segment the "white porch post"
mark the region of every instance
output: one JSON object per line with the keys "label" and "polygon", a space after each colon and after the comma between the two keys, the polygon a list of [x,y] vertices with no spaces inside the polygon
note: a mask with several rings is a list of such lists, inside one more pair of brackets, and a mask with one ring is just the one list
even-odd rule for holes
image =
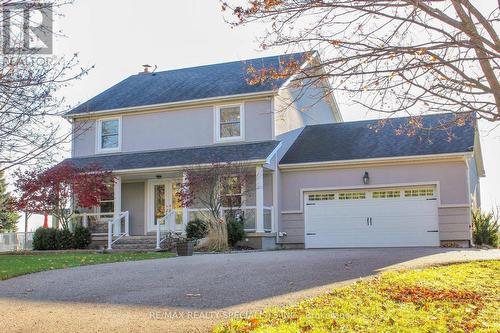
{"label": "white porch post", "polygon": [[[118,217],[121,212],[121,177],[117,176],[115,177],[114,190],[114,218]],[[114,234],[118,236],[121,232],[121,220],[120,222],[116,224],[116,228],[114,228]]]}
{"label": "white porch post", "polygon": [[263,166],[257,166],[256,169],[256,215],[255,213],[256,219],[256,233],[264,233],[264,171]]}
{"label": "white porch post", "polygon": [[[183,233],[185,233],[187,224],[189,221],[189,212],[187,207],[183,207],[182,213],[183,221]],[[182,185],[186,184],[187,180],[187,173],[185,172],[183,172]]]}

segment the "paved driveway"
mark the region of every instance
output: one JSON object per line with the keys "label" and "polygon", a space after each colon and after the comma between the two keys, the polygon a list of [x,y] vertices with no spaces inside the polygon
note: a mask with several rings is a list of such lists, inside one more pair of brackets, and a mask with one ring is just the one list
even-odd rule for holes
{"label": "paved driveway", "polygon": [[389,249],[302,250],[205,255],[88,266],[44,272],[23,276],[0,282],[0,304],[18,304],[21,311],[29,311],[33,304],[54,304],[48,307],[57,313],[57,303],[63,313],[71,312],[71,306],[79,307],[80,315],[90,308],[111,310],[115,307],[122,307],[119,313],[124,314],[131,309],[157,309],[175,311],[225,310],[230,309],[240,311],[260,309],[265,306],[283,304],[321,293],[331,288],[336,284],[375,274],[385,269],[411,268],[434,264],[479,259],[500,259],[500,250],[461,250],[426,248],[393,248]]}

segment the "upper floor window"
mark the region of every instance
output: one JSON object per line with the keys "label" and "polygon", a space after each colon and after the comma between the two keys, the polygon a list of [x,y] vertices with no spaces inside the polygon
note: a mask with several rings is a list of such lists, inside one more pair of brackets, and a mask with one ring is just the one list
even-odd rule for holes
{"label": "upper floor window", "polygon": [[215,127],[216,137],[216,141],[243,140],[244,136],[244,116],[243,107],[240,103],[239,105],[235,105],[221,106],[216,107]]}
{"label": "upper floor window", "polygon": [[97,149],[99,152],[118,151],[120,150],[120,141],[121,123],[120,118],[113,118],[111,119],[104,119],[98,120],[97,127]]}

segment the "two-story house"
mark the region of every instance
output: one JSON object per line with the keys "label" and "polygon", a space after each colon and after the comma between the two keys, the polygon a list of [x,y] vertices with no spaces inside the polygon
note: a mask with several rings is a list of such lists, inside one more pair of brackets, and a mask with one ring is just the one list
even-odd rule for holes
{"label": "two-story house", "polygon": [[[78,166],[96,164],[113,171],[117,177],[113,197],[103,201],[97,210],[86,215],[86,219],[93,219],[96,234],[106,230],[106,225],[98,226],[102,216],[127,217],[127,227],[120,223],[114,233],[130,235],[155,235],[160,217],[175,211],[175,221],[171,227],[181,233],[189,220],[196,216],[197,209],[181,207],[174,194],[187,166],[209,166],[214,163],[241,162],[253,170],[244,199],[246,242],[256,248],[301,247],[312,248],[329,247],[439,246],[444,241],[469,246],[471,239],[471,209],[479,204],[479,177],[484,175],[476,124],[472,120],[461,126],[450,129],[453,139],[448,141],[450,132],[428,131],[411,136],[395,135],[395,128],[408,122],[408,118],[396,118],[376,130],[377,121],[344,122],[327,82],[310,93],[297,94],[290,82],[294,77],[254,85],[248,84],[248,67],[263,68],[280,66],[280,60],[294,58],[307,66],[309,61],[321,61],[317,55],[307,60],[301,53],[158,72],[145,72],[129,77],[67,113],[66,117],[73,125],[72,157],[67,160]],[[452,114],[423,116],[423,123],[428,127],[453,118]],[[306,99],[322,94],[313,104]]]}

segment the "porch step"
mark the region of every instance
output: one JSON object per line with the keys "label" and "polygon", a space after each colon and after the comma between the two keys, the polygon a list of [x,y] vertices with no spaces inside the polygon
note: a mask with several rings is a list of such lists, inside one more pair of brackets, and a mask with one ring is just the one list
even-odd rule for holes
{"label": "porch step", "polygon": [[112,245],[113,249],[128,250],[154,250],[156,247],[156,236],[125,236],[117,241],[117,242]]}

